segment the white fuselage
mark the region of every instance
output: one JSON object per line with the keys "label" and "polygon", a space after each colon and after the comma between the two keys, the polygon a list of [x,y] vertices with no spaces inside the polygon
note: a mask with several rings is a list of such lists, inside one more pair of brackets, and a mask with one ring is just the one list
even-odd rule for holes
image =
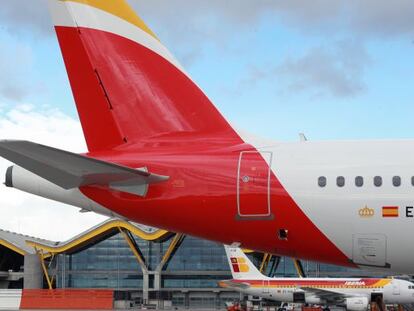
{"label": "white fuselage", "polygon": [[[404,280],[394,279],[378,279],[378,283],[371,285],[365,283],[367,279],[355,279],[333,278],[283,278],[280,279],[270,278],[258,281],[238,280],[240,282],[244,282],[250,286],[245,288],[237,287],[232,288],[248,295],[258,296],[270,300],[289,302],[303,302],[311,304],[330,304],[322,296],[318,295],[318,290],[335,293],[344,298],[351,298],[365,297],[369,303],[373,294],[381,294],[384,304],[405,304],[414,303],[414,288],[413,283]],[[297,298],[300,293],[304,294],[305,301],[298,301]],[[305,281],[315,283],[312,285],[305,285],[301,284]],[[334,282],[342,283],[342,285],[329,285],[329,283],[336,283]],[[278,284],[278,281],[290,284],[288,285]]]}
{"label": "white fuselage", "polygon": [[[414,141],[410,140],[400,141],[367,141],[313,142],[282,143],[267,147],[256,146],[260,152],[271,152],[273,156],[271,166],[272,170],[292,198],[311,221],[355,264],[362,267],[371,267],[405,272],[414,270],[414,244],[411,239],[414,234]],[[382,208],[388,206],[397,207],[398,217],[383,217]],[[326,178],[326,185],[321,187],[318,183],[320,177]],[[380,186],[373,185],[375,176],[383,182]],[[346,183],[341,187],[336,184],[338,176]],[[401,185],[393,185],[393,177],[401,180]],[[356,186],[357,176],[360,182],[363,178],[363,186]]]}

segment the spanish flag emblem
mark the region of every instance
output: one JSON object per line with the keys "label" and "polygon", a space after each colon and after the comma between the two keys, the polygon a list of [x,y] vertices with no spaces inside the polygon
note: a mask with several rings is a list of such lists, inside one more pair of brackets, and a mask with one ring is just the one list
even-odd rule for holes
{"label": "spanish flag emblem", "polygon": [[385,217],[398,217],[399,215],[399,207],[397,206],[386,206],[382,207],[382,216]]}

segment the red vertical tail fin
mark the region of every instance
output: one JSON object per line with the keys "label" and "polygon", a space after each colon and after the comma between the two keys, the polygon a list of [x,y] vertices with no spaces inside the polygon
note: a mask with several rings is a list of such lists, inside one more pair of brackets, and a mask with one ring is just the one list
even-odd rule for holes
{"label": "red vertical tail fin", "polygon": [[241,140],[228,123],[210,101],[189,77],[171,54],[124,0],[49,0],[55,26],[87,144],[90,151],[109,149],[127,142],[135,142],[164,134],[182,132],[213,136],[222,139],[232,139]]}

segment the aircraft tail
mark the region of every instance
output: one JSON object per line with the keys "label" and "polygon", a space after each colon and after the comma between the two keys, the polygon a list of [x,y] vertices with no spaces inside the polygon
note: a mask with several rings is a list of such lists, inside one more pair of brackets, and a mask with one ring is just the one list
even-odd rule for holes
{"label": "aircraft tail", "polygon": [[135,13],[125,0],[49,0],[50,8],[80,119],[89,151],[106,150],[127,143],[180,133],[180,137],[200,137],[210,136],[224,140],[240,140],[240,138],[210,101],[191,79],[176,60],[147,26]]}
{"label": "aircraft tail", "polygon": [[255,266],[248,258],[244,252],[239,248],[225,245],[224,247],[226,252],[226,254],[232,274],[234,279],[262,279],[266,278]]}

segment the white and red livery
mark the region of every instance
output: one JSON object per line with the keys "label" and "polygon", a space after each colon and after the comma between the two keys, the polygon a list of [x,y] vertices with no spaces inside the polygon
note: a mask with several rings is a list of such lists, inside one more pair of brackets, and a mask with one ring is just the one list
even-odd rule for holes
{"label": "white and red livery", "polygon": [[[403,272],[414,272],[414,217],[414,156],[414,141],[360,141],[326,142],[299,141],[295,143],[265,141],[243,134],[232,127],[154,34],[134,12],[124,0],[50,0],[50,7],[88,149],[85,154],[79,155],[30,142],[5,140],[0,142],[0,155],[16,164],[6,173],[6,185],[48,198],[107,215],[122,217],[140,223],[230,244],[239,243],[244,247],[270,253],[314,260],[352,267],[367,266]],[[221,71],[217,67],[216,71],[218,79]]]}
{"label": "white and red livery", "polygon": [[272,278],[262,275],[240,248],[225,246],[226,253],[233,279],[218,282],[221,287],[236,290],[246,295],[251,295],[261,297],[266,299],[289,303],[314,304],[324,306],[324,310],[328,311],[330,306],[342,306],[351,311],[362,311],[367,310],[370,303],[375,302],[383,311],[383,304],[409,304],[414,303],[414,284],[405,280],[385,278]]}

